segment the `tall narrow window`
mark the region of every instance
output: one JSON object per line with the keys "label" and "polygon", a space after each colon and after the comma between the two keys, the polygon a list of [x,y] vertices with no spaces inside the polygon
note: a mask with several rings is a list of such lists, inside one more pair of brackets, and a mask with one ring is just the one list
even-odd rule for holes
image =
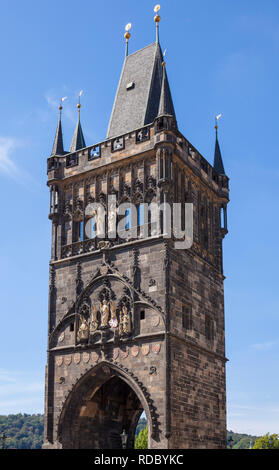
{"label": "tall narrow window", "polygon": [[127,209],[125,213],[126,222],[125,229],[128,230],[131,228],[131,209]]}
{"label": "tall narrow window", "polygon": [[213,319],[208,315],[206,315],[205,318],[205,336],[207,340],[212,341],[214,338],[214,328]]}
{"label": "tall narrow window", "polygon": [[190,306],[183,306],[182,309],[182,324],[183,328],[187,330],[191,330],[192,328],[192,310]]}
{"label": "tall narrow window", "polygon": [[138,211],[138,225],[140,226],[144,225],[144,204],[140,204],[137,209]]}
{"label": "tall narrow window", "polygon": [[221,229],[223,229],[227,230],[227,218],[226,207],[221,207],[220,212],[220,217]]}

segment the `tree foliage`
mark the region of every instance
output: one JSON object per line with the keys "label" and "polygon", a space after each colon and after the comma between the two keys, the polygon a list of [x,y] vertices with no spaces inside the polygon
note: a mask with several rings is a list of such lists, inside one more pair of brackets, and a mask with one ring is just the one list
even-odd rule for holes
{"label": "tree foliage", "polygon": [[256,439],[256,440],[254,444],[253,449],[279,449],[279,435],[277,434],[271,434],[267,433],[267,434]]}
{"label": "tree foliage", "polygon": [[138,435],[135,439],[135,449],[148,449],[148,428],[147,426],[143,429],[141,429]]}
{"label": "tree foliage", "polygon": [[[30,415],[26,414],[18,414],[16,415],[0,416],[0,438],[4,432],[6,436],[5,448],[9,449],[41,449],[43,441],[43,415],[37,414]],[[1,448],[2,446],[2,439],[1,441]]]}

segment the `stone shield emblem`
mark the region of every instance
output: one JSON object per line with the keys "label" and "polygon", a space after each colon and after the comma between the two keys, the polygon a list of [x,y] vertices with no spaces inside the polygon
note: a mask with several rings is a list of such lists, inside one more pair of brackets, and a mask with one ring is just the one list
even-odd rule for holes
{"label": "stone shield emblem", "polygon": [[81,358],[80,353],[76,353],[75,355],[74,353],[74,362],[76,365],[80,363]]}
{"label": "stone shield emblem", "polygon": [[156,353],[154,354],[159,354],[159,353],[161,349],[161,345],[159,344],[156,344],[152,345],[152,352]]}
{"label": "stone shield emblem", "polygon": [[135,345],[135,347],[134,345],[131,349],[131,352],[132,356],[137,357],[139,353],[139,347]]}
{"label": "stone shield emblem", "polygon": [[97,352],[93,351],[91,354],[91,357],[93,362],[97,362],[99,358],[99,356]]}
{"label": "stone shield emblem", "polygon": [[88,363],[90,359],[90,354],[86,352],[84,353],[83,354],[83,361],[84,363]]}
{"label": "stone shield emblem", "polygon": [[123,359],[127,358],[129,354],[129,350],[127,346],[125,349],[121,349],[121,356]]}
{"label": "stone shield emblem", "polygon": [[150,346],[147,344],[146,344],[142,346],[142,353],[145,357],[146,356],[149,354],[150,350]]}
{"label": "stone shield emblem", "polygon": [[117,348],[115,348],[113,352],[113,359],[116,360],[119,356],[119,349]]}
{"label": "stone shield emblem", "polygon": [[63,356],[58,356],[56,359],[56,364],[58,367],[62,366],[63,362]]}
{"label": "stone shield emblem", "polygon": [[71,363],[72,361],[72,356],[70,355],[69,355],[65,357],[65,363],[68,367]]}

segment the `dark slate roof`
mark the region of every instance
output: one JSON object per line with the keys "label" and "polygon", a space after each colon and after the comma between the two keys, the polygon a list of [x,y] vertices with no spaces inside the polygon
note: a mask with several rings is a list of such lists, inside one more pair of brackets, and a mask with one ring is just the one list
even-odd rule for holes
{"label": "dark slate roof", "polygon": [[[159,110],[163,77],[163,69],[162,64],[163,58],[161,48],[159,43],[154,43],[126,57],[124,63],[120,80],[115,99],[107,134],[107,138],[118,136],[152,123],[158,115]],[[167,78],[166,75],[165,84],[166,100],[169,108],[167,114],[174,114],[174,110]],[[127,90],[127,85],[131,86]]]}
{"label": "dark slate roof", "polygon": [[74,133],[70,149],[70,153],[76,152],[76,151],[86,147],[85,141],[80,121],[80,113],[79,113],[77,125]]}
{"label": "dark slate roof", "polygon": [[222,158],[221,153],[220,147],[218,139],[217,132],[216,135],[215,153],[214,158],[214,168],[217,173],[221,175],[225,175],[225,172]]}
{"label": "dark slate roof", "polygon": [[51,155],[63,155],[65,154],[64,150],[63,141],[62,129],[61,118],[61,113],[60,111],[59,119],[58,123],[55,137],[52,151]]}

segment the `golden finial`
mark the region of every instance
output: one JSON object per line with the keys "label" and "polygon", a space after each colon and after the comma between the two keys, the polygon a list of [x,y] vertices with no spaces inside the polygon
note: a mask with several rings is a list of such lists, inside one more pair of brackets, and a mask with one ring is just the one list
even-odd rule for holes
{"label": "golden finial", "polygon": [[66,97],[67,96],[63,97],[60,99],[60,103],[59,107],[60,115],[63,108],[62,103],[63,105],[63,102],[68,98]]}
{"label": "golden finial", "polygon": [[80,99],[83,94],[83,90],[80,91],[78,96],[79,96],[78,104],[77,105],[78,113],[80,114],[81,105],[80,100]]}
{"label": "golden finial", "polygon": [[125,28],[126,32],[125,31],[124,37],[126,40],[126,56],[128,56],[128,46],[129,40],[131,36],[130,32],[129,32],[132,26],[132,24],[130,23],[128,23]]}
{"label": "golden finial", "polygon": [[159,25],[161,18],[159,14],[157,13],[159,12],[161,7],[160,4],[158,4],[154,7],[154,11],[156,14],[154,18],[154,20],[156,24],[156,42],[159,42]]}

